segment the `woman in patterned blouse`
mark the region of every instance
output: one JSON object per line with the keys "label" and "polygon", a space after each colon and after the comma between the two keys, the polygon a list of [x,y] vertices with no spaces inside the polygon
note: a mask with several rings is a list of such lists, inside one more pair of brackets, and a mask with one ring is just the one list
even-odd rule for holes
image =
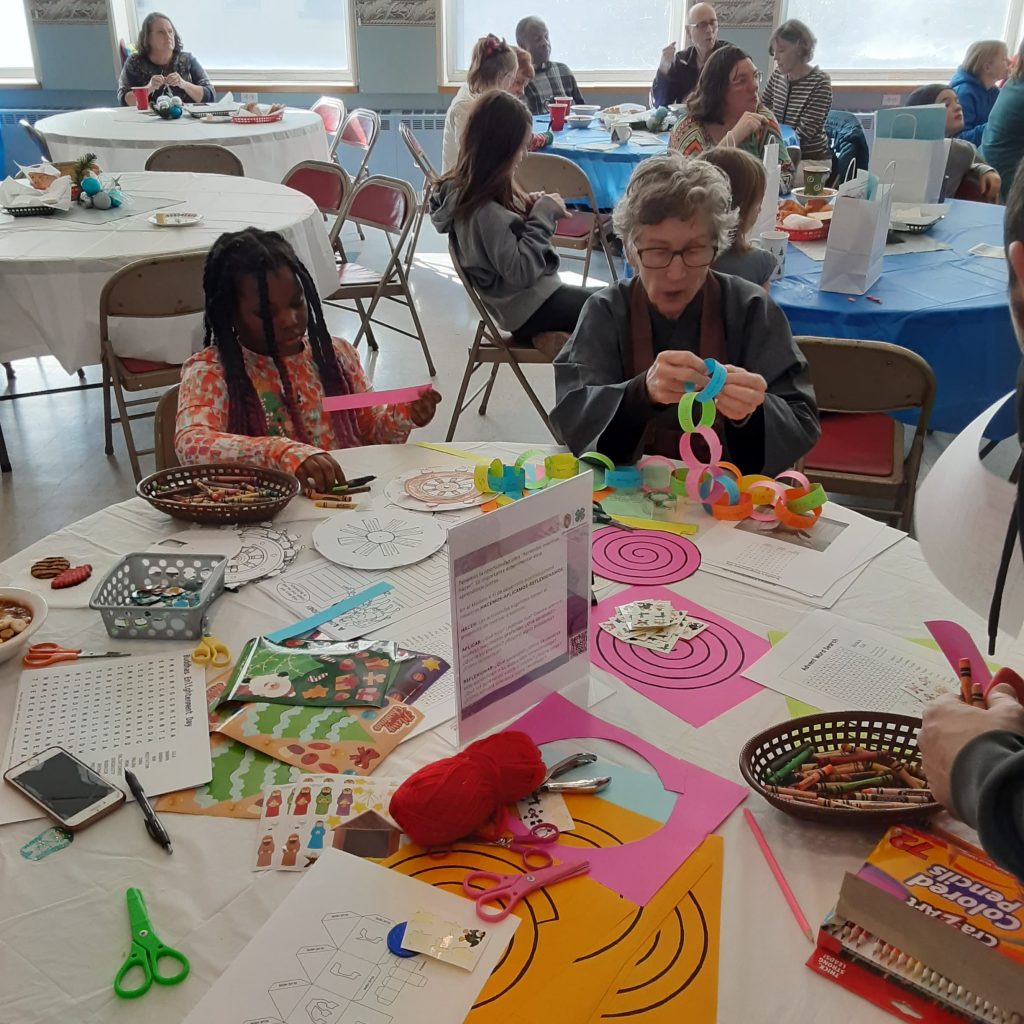
{"label": "woman in patterned blouse", "polygon": [[183,50],[181,38],[170,19],[162,13],[152,12],[146,16],[141,25],[135,52],[127,60],[122,69],[118,85],[118,101],[121,105],[136,106],[136,100],[132,88],[146,86],[151,94],[158,92],[169,92],[186,102],[212,102],[215,98],[215,91],[205,71],[193,55]]}
{"label": "woman in patterned blouse", "polygon": [[688,115],[673,131],[669,146],[688,156],[696,156],[716,146],[737,147],[745,150],[760,160],[769,142],[777,143],[781,168],[781,192],[788,192],[793,169],[776,120],[771,112],[760,103],[758,93],[760,73],[748,55],[736,46],[726,45],[712,53],[703,68],[697,85],[687,101]]}
{"label": "woman in patterned blouse", "polygon": [[182,464],[245,462],[296,474],[303,487],[325,492],[346,478],[330,451],[368,444],[405,443],[411,429],[430,423],[440,396],[431,389],[415,402],[328,413],[322,407],[324,397],[369,391],[370,387],[353,346],[329,335],[313,280],[288,243],[280,234],[250,228],[222,235],[212,247],[204,269],[205,348],[184,363],[177,411],[175,450]]}

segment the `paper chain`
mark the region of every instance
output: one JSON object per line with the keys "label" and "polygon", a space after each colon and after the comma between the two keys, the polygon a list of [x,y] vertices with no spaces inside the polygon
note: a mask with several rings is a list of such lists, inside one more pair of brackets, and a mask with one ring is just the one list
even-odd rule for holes
{"label": "paper chain", "polygon": [[[683,497],[701,505],[705,512],[720,520],[737,521],[748,518],[764,522],[776,520],[793,529],[808,529],[815,524],[828,497],[820,484],[812,484],[804,474],[790,469],[773,478],[759,474],[742,474],[736,465],[722,460],[722,444],[712,427],[717,414],[715,399],[725,385],[727,370],[716,359],[704,360],[711,379],[700,392],[693,392],[691,384],[678,405],[678,420],[683,433],[680,439],[680,457],[685,467],[677,468],[670,459],[657,455],[647,457],[635,466],[618,467],[600,452],[584,452],[578,459],[569,452],[546,456],[536,448],[523,453],[511,466],[497,460],[475,467],[474,484],[481,493],[495,493],[497,505],[504,505],[531,491],[542,489],[551,482],[577,476],[583,462],[595,471],[595,492],[607,489],[624,492],[643,491],[655,505]],[[702,462],[692,450],[693,436],[701,436],[709,448],[709,462]],[[694,420],[695,407],[699,405],[699,420]]]}
{"label": "paper chain", "polygon": [[[676,496],[684,494],[691,500],[701,504],[706,512],[721,520],[738,521],[748,518],[767,523],[774,519],[793,529],[809,529],[817,522],[828,496],[820,484],[812,484],[804,474],[790,469],[773,478],[759,474],[744,475],[734,464],[722,460],[722,443],[712,427],[717,414],[715,399],[725,385],[726,369],[718,361],[709,358],[704,361],[711,379],[700,392],[695,392],[689,383],[678,405],[678,421],[683,432],[679,443],[680,457],[686,468],[673,470],[671,477],[671,489]],[[706,464],[694,453],[692,442],[695,435],[703,438],[709,450],[709,460]],[[695,405],[700,407],[698,421],[694,420]]]}

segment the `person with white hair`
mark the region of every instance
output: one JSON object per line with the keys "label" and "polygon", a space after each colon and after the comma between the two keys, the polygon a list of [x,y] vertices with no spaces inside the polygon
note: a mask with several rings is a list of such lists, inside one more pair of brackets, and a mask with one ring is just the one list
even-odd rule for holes
{"label": "person with white hair", "polygon": [[710,54],[727,43],[717,37],[719,24],[716,11],[711,4],[702,2],[694,5],[687,13],[686,35],[691,45],[678,52],[674,41],[662,50],[661,59],[652,85],[651,94],[655,106],[683,103],[696,86],[702,69]]}
{"label": "person with white hair", "polygon": [[713,358],[726,367],[726,382],[716,401],[724,457],[746,473],[776,474],[792,466],[813,447],[820,434],[819,417],[806,362],[793,339],[786,317],[761,286],[710,269],[718,253],[728,248],[738,221],[726,175],[712,164],[671,151],[640,163],[614,213],[612,223],[638,276],[603,289],[587,300],[574,333],[555,360],[556,404],[550,417],[563,442],[576,454],[596,449],[618,464],[633,463],[646,452],[678,457],[680,429],[675,406],[690,388],[702,389],[710,379],[705,359]]}

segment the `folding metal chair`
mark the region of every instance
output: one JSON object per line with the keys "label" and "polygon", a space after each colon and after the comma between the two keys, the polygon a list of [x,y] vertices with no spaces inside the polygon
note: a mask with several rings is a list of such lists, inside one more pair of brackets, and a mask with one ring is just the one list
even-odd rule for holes
{"label": "folding metal chair", "polygon": [[238,156],[228,148],[216,144],[178,144],[165,146],[153,152],[147,160],[145,166],[146,171],[209,173],[233,176],[245,176],[243,166]]}
{"label": "folding metal chair", "polygon": [[399,122],[399,133],[411,156],[424,177],[424,184],[420,194],[419,205],[411,239],[406,256],[406,274],[411,273],[411,266],[423,222],[432,192],[436,186],[439,177],[408,124],[404,122]]}
{"label": "folding metal chair", "polygon": [[39,149],[42,157],[47,161],[51,161],[51,155],[48,144],[42,134],[25,118],[20,118],[19,123],[31,140]]}
{"label": "folding metal chair", "polygon": [[[553,438],[558,439],[547,412],[522,371],[521,364],[550,364],[554,355],[535,346],[539,339],[534,339],[535,345],[518,345],[510,333],[502,331],[496,324],[461,265],[454,240],[449,239],[449,251],[452,263],[480,318],[473,342],[469,349],[467,363],[446,437],[448,443],[453,439],[460,415],[483,393],[479,414],[485,415],[500,364],[508,364]],[[487,380],[466,400],[466,393],[475,370],[484,364],[490,364],[492,368]]]}
{"label": "folding metal chair", "polygon": [[[126,401],[124,392],[137,392],[169,387],[180,382],[180,365],[122,357],[115,352],[110,338],[109,317],[143,319],[175,317],[202,312],[205,307],[203,271],[207,255],[205,251],[150,258],[134,262],[118,271],[106,284],[100,296],[99,312],[104,412],[105,449],[107,455],[113,455],[112,425],[117,422],[121,424],[135,481],[141,478],[139,456],[153,453],[154,449],[137,450],[129,421],[153,415],[153,409],[138,413],[129,413],[133,407],[156,404],[157,399],[151,397]],[[111,416],[111,393],[118,407],[118,417]]]}
{"label": "folding metal chair", "polygon": [[[937,388],[933,370],[922,357],[905,348],[885,342],[815,337],[796,337],[797,344],[807,359],[820,413],[822,437],[802,462],[808,475],[827,490],[847,495],[885,499],[894,502],[891,509],[851,506],[869,516],[893,520],[900,530],[911,531],[917,482],[926,433]],[[904,425],[888,413],[913,409],[920,410],[909,451],[904,458]]]}
{"label": "folding metal chair", "polygon": [[341,128],[346,116],[345,104],[338,98],[326,96],[321,96],[312,106],[311,110],[321,116],[327,138],[329,151],[329,159],[334,160],[341,133]]}
{"label": "folding metal chair", "polygon": [[555,247],[583,251],[583,257],[572,256],[583,261],[582,284],[586,284],[595,243],[600,246],[607,260],[613,282],[618,280],[614,257],[606,235],[606,229],[610,220],[608,214],[599,214],[592,187],[585,173],[578,165],[567,159],[553,154],[531,153],[526,155],[516,172],[516,181],[527,192],[541,191],[560,194],[566,202],[583,201],[589,206],[589,210],[571,209],[569,215],[557,221],[555,233],[551,240]]}
{"label": "folding metal chair", "polygon": [[174,446],[177,408],[180,385],[176,384],[163,394],[157,403],[154,415],[154,454],[156,470],[174,468],[180,465]]}
{"label": "folding metal chair", "polygon": [[297,164],[286,173],[282,184],[305,194],[314,202],[327,223],[329,240],[333,249],[345,256],[338,237],[344,220],[344,211],[352,189],[352,182],[344,168],[335,162],[307,160]]}
{"label": "folding metal chair", "polygon": [[362,157],[356,173],[352,177],[354,182],[358,183],[369,174],[368,166],[370,157],[380,135],[380,118],[377,112],[363,108],[358,108],[351,111],[345,118],[339,133],[339,144],[362,152]]}
{"label": "folding metal chair", "polygon": [[[372,331],[372,323],[376,322],[419,341],[432,377],[436,371],[409,286],[403,258],[417,210],[415,193],[408,182],[384,176],[371,176],[356,184],[344,215],[343,223],[352,223],[361,228],[377,229],[384,233],[390,249],[390,255],[383,271],[378,272],[356,263],[344,262],[339,268],[339,288],[323,300],[336,305],[348,300],[353,301],[361,320],[361,326],[353,344],[358,345],[364,333],[371,348],[376,352],[379,347]],[[372,318],[382,297],[390,299],[407,306],[415,328],[414,333]]]}

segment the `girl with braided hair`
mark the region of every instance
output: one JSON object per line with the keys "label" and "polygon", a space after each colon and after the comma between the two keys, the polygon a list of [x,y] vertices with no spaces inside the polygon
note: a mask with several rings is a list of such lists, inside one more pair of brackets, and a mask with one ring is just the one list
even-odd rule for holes
{"label": "girl with braided hair", "polygon": [[330,336],[313,280],[288,243],[280,234],[251,228],[222,235],[211,249],[204,270],[205,314],[205,348],[183,364],[174,446],[181,464],[245,462],[296,474],[303,486],[326,491],[346,478],[330,451],[368,444],[405,443],[411,429],[430,423],[440,396],[431,389],[415,402],[328,413],[321,408],[324,396],[343,395],[371,390],[353,346]]}

